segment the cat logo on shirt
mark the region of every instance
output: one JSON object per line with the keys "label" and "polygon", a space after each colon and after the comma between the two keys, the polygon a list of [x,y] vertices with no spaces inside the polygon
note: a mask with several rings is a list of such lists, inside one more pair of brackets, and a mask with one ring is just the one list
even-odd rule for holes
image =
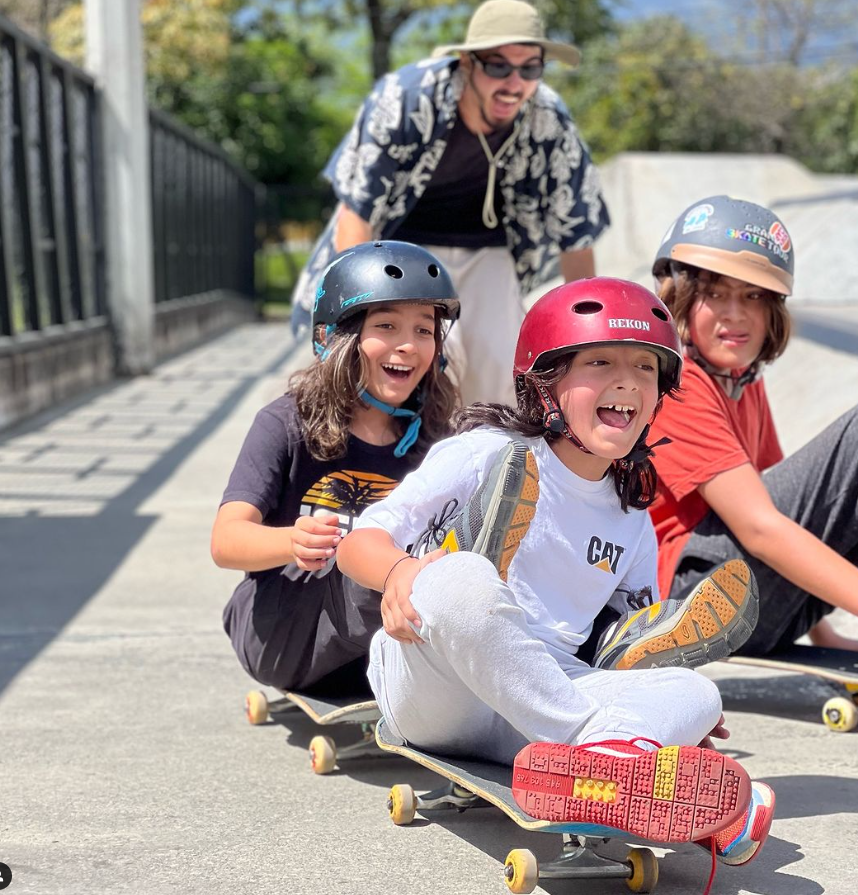
{"label": "cat logo on shirt", "polygon": [[596,536],[592,536],[589,543],[587,553],[587,560],[589,564],[611,574],[616,574],[619,560],[625,551],[625,547],[602,540]]}

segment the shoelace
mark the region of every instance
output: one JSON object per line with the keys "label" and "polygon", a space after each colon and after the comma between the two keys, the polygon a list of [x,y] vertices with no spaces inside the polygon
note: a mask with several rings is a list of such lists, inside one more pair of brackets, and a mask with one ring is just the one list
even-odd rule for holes
{"label": "shoelace", "polygon": [[[584,744],[586,748],[590,748],[598,746],[634,745],[638,742],[645,742],[655,746],[657,748],[663,748],[662,744],[652,739],[644,737],[635,737],[628,740],[615,739],[607,740]],[[715,835],[711,835],[711,865],[710,874],[703,895],[710,895],[711,890],[715,877],[717,868],[716,845]]]}
{"label": "shoelace", "polygon": [[638,590],[630,593],[627,598],[627,602],[634,610],[639,610],[653,605],[653,600],[652,587],[646,586]]}
{"label": "shoelace", "polygon": [[443,528],[452,517],[458,508],[458,501],[454,498],[450,498],[444,505],[439,513],[432,516],[427,524],[427,528],[422,532],[414,546],[415,555],[419,555],[419,552],[422,547],[429,549],[433,538],[437,539]]}
{"label": "shoelace", "polygon": [[715,878],[717,868],[716,845],[715,837],[714,834],[711,838],[711,868],[709,878],[705,889],[702,895],[709,895]]}

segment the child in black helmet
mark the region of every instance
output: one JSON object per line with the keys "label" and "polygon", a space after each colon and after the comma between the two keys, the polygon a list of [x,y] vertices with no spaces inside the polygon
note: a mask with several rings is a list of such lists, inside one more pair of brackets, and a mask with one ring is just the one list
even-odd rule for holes
{"label": "child in black helmet", "polygon": [[653,427],[653,435],[671,438],[654,459],[660,482],[659,497],[650,509],[659,539],[659,584],[662,595],[677,597],[724,560],[741,558],[751,566],[759,587],[759,622],[741,652],[763,655],[790,645],[805,633],[817,645],[858,650],[858,641],[838,635],[826,617],[837,606],[858,615],[858,411],[852,409],[793,456],[783,459],[760,372],[786,348],[791,326],[786,301],[793,287],[794,249],[784,223],[767,208],[717,195],[694,203],[675,220],[658,251],[653,270],[686,347],[682,402],[666,406]]}
{"label": "child in black helmet", "polygon": [[212,554],[217,565],[246,572],[224,611],[224,625],[244,669],[261,684],[333,695],[366,695],[365,659],[372,634],[381,624],[378,594],[347,581],[335,567],[336,548],[357,515],[368,505],[386,496],[420,461],[432,443],[448,434],[450,417],[458,403],[457,392],[443,370],[442,344],[446,329],[459,315],[459,302],[449,277],[432,253],[408,243],[389,241],[362,244],[338,255],[323,273],[317,292],[312,332],[317,360],[292,376],[287,393],[258,412],[241,450],[220,505],[212,533]]}

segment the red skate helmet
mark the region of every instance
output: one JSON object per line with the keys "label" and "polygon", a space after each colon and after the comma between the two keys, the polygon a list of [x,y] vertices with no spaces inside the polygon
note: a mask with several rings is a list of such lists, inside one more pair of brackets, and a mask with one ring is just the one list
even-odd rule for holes
{"label": "red skate helmet", "polygon": [[[662,396],[678,387],[682,365],[682,346],[671,315],[665,305],[651,292],[638,284],[615,278],[595,277],[565,284],[548,292],[533,305],[523,321],[515,353],[514,372],[517,393],[521,394],[525,387],[524,374],[549,367],[554,359],[581,349],[601,344],[638,344],[654,352],[659,357],[659,392]],[[591,453],[568,426],[556,399],[543,384],[534,383],[545,411],[543,426],[550,432],[561,434],[585,453]],[[638,444],[623,462],[632,463],[644,459],[653,452],[646,444],[647,426],[641,434]]]}
{"label": "red skate helmet", "polygon": [[602,344],[641,344],[658,355],[660,362],[660,389],[662,393],[678,387],[682,364],[682,346],[671,315],[661,300],[647,289],[635,283],[615,278],[595,277],[564,284],[548,292],[535,303],[525,317],[519,334],[514,363],[514,373],[517,388],[521,387],[523,374],[548,367],[555,358],[575,350]]}

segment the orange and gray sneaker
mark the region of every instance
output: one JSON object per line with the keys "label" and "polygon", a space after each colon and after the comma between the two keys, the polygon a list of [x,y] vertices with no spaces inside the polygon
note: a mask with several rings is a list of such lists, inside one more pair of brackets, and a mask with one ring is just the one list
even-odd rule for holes
{"label": "orange and gray sneaker", "polygon": [[492,460],[487,470],[485,478],[459,514],[454,515],[457,505],[455,500],[448,502],[438,520],[432,519],[412,550],[415,555],[420,555],[442,547],[449,553],[463,551],[478,553],[489,559],[498,570],[501,578],[506,582],[509,567],[536,511],[536,505],[539,494],[539,481],[536,460],[529,448],[522,442],[512,441],[501,449]]}
{"label": "orange and gray sneaker", "polygon": [[[514,759],[512,790],[514,799],[524,812],[535,819],[586,826],[586,835],[611,837],[619,831],[657,842],[677,843],[709,839],[745,823],[752,796],[752,784],[746,772],[736,761],[716,751],[694,746],[661,747],[652,741],[639,738],[633,741],[613,740],[579,746],[549,743],[530,743]],[[649,743],[649,750],[638,745],[639,741]]]}
{"label": "orange and gray sneaker", "polygon": [[743,560],[730,560],[719,567],[703,580],[683,600],[666,600],[626,613],[603,634],[593,662],[593,667],[607,669],[625,669],[676,666],[694,667],[728,656],[742,646],[751,634],[757,622],[759,611],[758,591],[754,577],[748,565]]}

